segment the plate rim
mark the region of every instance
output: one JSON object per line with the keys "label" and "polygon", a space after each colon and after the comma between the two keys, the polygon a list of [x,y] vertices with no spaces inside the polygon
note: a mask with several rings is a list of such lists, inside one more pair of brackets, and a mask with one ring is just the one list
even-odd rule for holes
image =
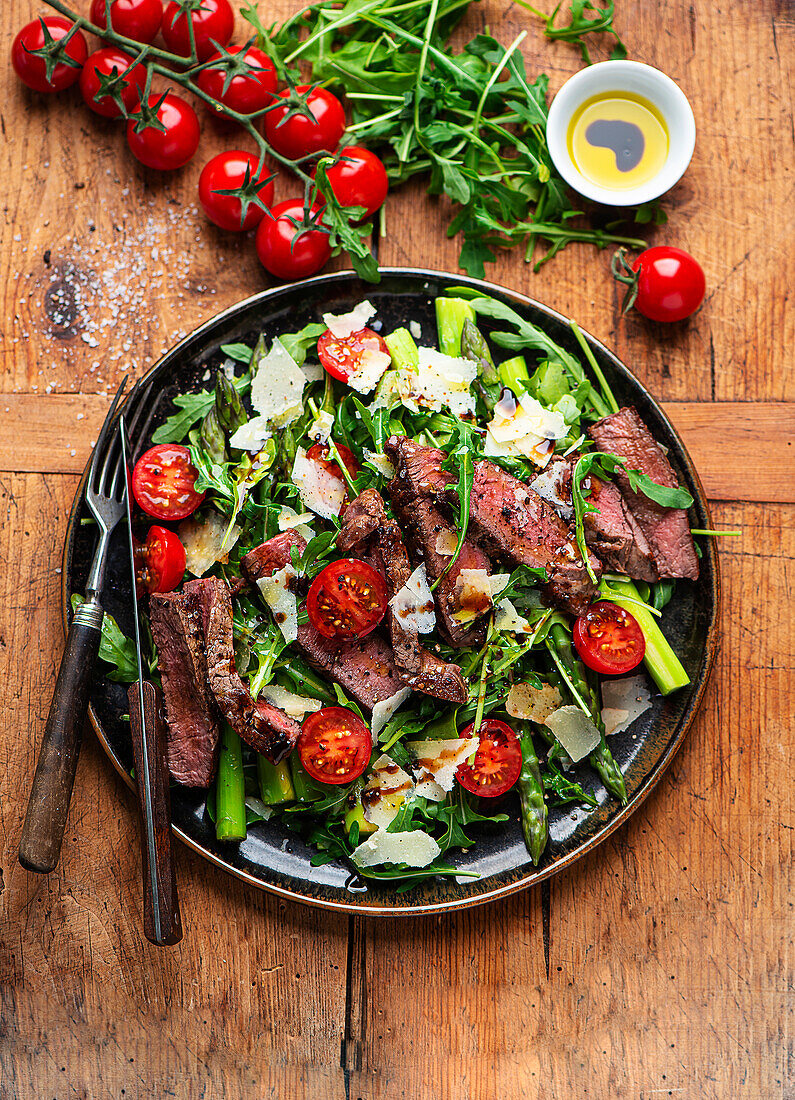
{"label": "plate rim", "polygon": [[[657,787],[690,731],[710,680],[716,659],[718,626],[721,601],[720,555],[712,542],[707,545],[713,579],[711,605],[704,646],[705,657],[696,688],[680,721],[680,728],[632,798],[622,807],[588,840],[547,867],[533,870],[517,880],[471,897],[413,905],[391,906],[307,896],[274,883],[269,883],[232,864],[206,848],[173,823],[172,834],[209,863],[249,885],[286,900],[339,913],[367,917],[412,917],[437,914],[484,905],[537,885],[567,870],[601,844],[634,814]],[[333,283],[363,281],[357,273],[346,269],[268,288],[235,302],[207,319],[164,352],[129,391],[128,400],[188,344],[222,321],[256,304],[300,288],[304,290]],[[505,294],[524,305],[530,306],[568,326],[570,319],[545,303],[503,285],[456,273],[423,268],[379,267],[380,276],[454,280],[460,285]],[[656,399],[617,354],[586,330],[579,328],[587,343],[610,356],[641,390],[657,415],[665,421],[678,443],[686,471],[698,491],[698,500],[712,526],[709,502],[691,456],[674,425]],[[69,629],[69,564],[77,530],[76,517],[82,505],[90,455],[70,507],[61,563],[61,617],[64,634]],[[88,704],[88,716],[95,733],[112,766],[130,791],[135,791],[134,780],[118,760],[104,732],[92,702]]]}

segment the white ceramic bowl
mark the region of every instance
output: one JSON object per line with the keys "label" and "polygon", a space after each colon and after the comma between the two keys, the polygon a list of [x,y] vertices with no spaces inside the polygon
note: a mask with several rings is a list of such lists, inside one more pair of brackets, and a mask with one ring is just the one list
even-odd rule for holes
{"label": "white ceramic bowl", "polygon": [[[608,61],[593,65],[577,73],[562,86],[552,102],[547,123],[547,142],[553,162],[563,179],[582,196],[597,202],[614,206],[635,206],[656,198],[670,189],[681,177],[688,166],[694,149],[696,132],[693,112],[685,95],[674,81],[657,69],[635,61]],[[642,97],[656,107],[665,121],[669,135],[669,152],[661,170],[650,180],[634,188],[620,190],[602,187],[583,176],[569,154],[567,137],[572,117],[581,105],[594,97],[609,92],[629,92]]]}

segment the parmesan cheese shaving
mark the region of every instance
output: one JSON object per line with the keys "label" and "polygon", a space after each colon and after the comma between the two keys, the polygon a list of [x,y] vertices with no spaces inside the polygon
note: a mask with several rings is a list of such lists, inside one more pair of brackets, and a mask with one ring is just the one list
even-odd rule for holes
{"label": "parmesan cheese shaving", "polygon": [[592,720],[576,705],[567,705],[557,709],[547,717],[544,724],[554,733],[571,759],[575,764],[586,756],[600,744],[600,734]]}
{"label": "parmesan cheese shaving", "polygon": [[360,866],[369,867],[384,864],[392,864],[403,863],[410,867],[426,867],[440,854],[441,850],[437,842],[428,834],[421,830],[391,833],[379,829],[354,850],[351,859]]}
{"label": "parmesan cheese shaving", "polygon": [[432,348],[420,347],[418,351],[418,366],[416,370],[396,370],[396,388],[403,404],[414,412],[424,408],[440,411],[444,405],[457,416],[475,412],[474,398],[470,392],[470,387],[477,374],[477,365],[472,361],[445,355]]}
{"label": "parmesan cheese shaving", "polygon": [[179,537],[185,549],[187,570],[196,577],[202,577],[210,567],[219,561],[226,561],[229,553],[241,534],[241,528],[235,525],[231,530],[224,550],[224,539],[229,522],[216,511],[212,510],[207,513],[203,520],[192,518],[187,519],[178,526]]}
{"label": "parmesan cheese shaving", "polygon": [[319,700],[298,695],[291,692],[276,684],[270,684],[262,688],[259,697],[264,699],[272,705],[280,709],[291,718],[302,720],[307,713],[313,713],[319,711],[323,704]]}
{"label": "parmesan cheese shaving", "polygon": [[371,726],[373,745],[377,740],[378,736],[392,716],[409,697],[411,693],[411,688],[405,686],[387,699],[376,703],[372,709]]}
{"label": "parmesan cheese shaving", "polygon": [[532,626],[517,610],[509,599],[503,599],[498,603],[495,615],[494,626],[497,631],[527,634],[532,632]]}
{"label": "parmesan cheese shaving", "polygon": [[537,465],[543,468],[549,461],[555,440],[562,438],[567,434],[566,421],[560,412],[546,408],[525,392],[517,399],[514,410],[510,414],[500,402],[495,406],[493,419],[488,423],[484,452],[487,456],[508,457],[523,456],[529,458]]}
{"label": "parmesan cheese shaving", "polygon": [[404,585],[390,600],[393,613],[405,630],[415,630],[419,633],[429,633],[435,628],[436,620],[433,596],[430,590],[424,563],[415,569]]}
{"label": "parmesan cheese shaving", "polygon": [[444,529],[438,533],[435,548],[436,553],[442,556],[452,556],[455,552],[457,545],[457,536],[455,532],[449,529]]}
{"label": "parmesan cheese shaving", "polygon": [[394,465],[386,455],[377,453],[363,447],[363,452],[365,460],[375,467],[378,472],[383,476],[389,478],[394,478],[396,471]]}
{"label": "parmesan cheese shaving", "polygon": [[453,617],[456,621],[464,623],[473,621],[489,610],[493,603],[489,573],[484,569],[461,569],[456,580],[455,592],[460,610],[454,613]]}
{"label": "parmesan cheese shaving", "polygon": [[292,481],[297,487],[303,504],[322,518],[332,519],[337,517],[346,498],[345,484],[314,460],[308,459],[305,451],[298,447],[292,473]]}
{"label": "parmesan cheese shaving", "polygon": [[529,720],[541,724],[546,723],[546,719],[560,707],[562,702],[562,697],[557,688],[546,683],[539,689],[528,683],[520,683],[512,686],[508,694],[505,705],[507,713],[512,717]]}
{"label": "parmesan cheese shaving", "polygon": [[613,680],[604,680],[601,685],[603,705],[602,716],[607,736],[623,732],[642,714],[652,707],[651,699],[645,675],[642,674]]}
{"label": "parmesan cheese shaving", "polygon": [[308,524],[314,520],[315,516],[311,512],[298,513],[288,505],[283,505],[277,519],[278,528],[280,532],[287,530],[294,529],[308,542],[314,537],[315,532]]}
{"label": "parmesan cheese shaving", "polygon": [[325,411],[319,411],[317,417],[307,429],[307,434],[313,439],[324,444],[328,441],[334,422],[334,417],[332,413]]}
{"label": "parmesan cheese shaving", "polygon": [[369,394],[376,386],[390,365],[391,359],[389,354],[378,349],[370,348],[365,348],[360,355],[357,369],[346,378],[346,384],[361,394]]}
{"label": "parmesan cheese shaving", "polygon": [[441,801],[446,793],[452,789],[457,768],[466,760],[475,753],[479,745],[479,737],[407,742],[406,746],[416,761],[415,774],[417,785],[415,793],[435,801]]}
{"label": "parmesan cheese shaving", "polygon": [[257,584],[286,642],[296,641],[297,636],[297,602],[296,597],[290,586],[297,575],[292,565],[288,564],[269,577],[258,578]]}
{"label": "parmesan cheese shaving", "polygon": [[362,792],[363,815],[366,820],[380,828],[387,828],[407,799],[413,797],[414,785],[410,776],[386,755],[382,755],[373,763],[373,772]]}
{"label": "parmesan cheese shaving", "polygon": [[251,453],[257,453],[271,436],[270,422],[264,416],[259,416],[250,420],[235,431],[229,440],[229,445],[233,448],[247,451]]}
{"label": "parmesan cheese shaving", "polygon": [[353,310],[347,313],[336,315],[329,313],[323,314],[322,320],[336,338],[343,339],[367,326],[368,322],[376,315],[376,310],[369,301],[364,301],[357,304]]}
{"label": "parmesan cheese shaving", "polygon": [[308,380],[307,376],[285,349],[280,340],[276,337],[270,351],[259,360],[251,386],[251,399],[254,409],[274,426],[283,427],[302,415],[303,409],[303,389]]}

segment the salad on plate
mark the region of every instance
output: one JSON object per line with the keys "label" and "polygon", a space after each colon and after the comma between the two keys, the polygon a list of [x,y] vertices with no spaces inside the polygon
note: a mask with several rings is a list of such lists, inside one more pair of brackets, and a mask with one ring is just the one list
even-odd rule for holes
{"label": "salad on plate", "polygon": [[162,685],[169,771],[176,784],[208,789],[207,806],[219,840],[238,841],[265,819],[301,835],[313,850],[313,864],[342,859],[362,878],[394,880],[401,889],[429,876],[461,874],[454,857],[519,810],[530,861],[543,861],[551,806],[597,803],[591,785],[582,785],[586,765],[618,805],[626,802],[625,780],[610,750],[610,736],[626,729],[650,706],[650,692],[672,693],[690,681],[657,621],[677,582],[696,579],[700,565],[685,511],[693,501],[635,408],[619,406],[577,325],[571,326],[582,355],[574,356],[501,301],[465,287],[435,299],[438,340],[412,320],[388,332],[368,301],[271,340],[223,346],[226,359],[210,390],[180,395],[132,474],[136,504],[153,523],[140,545],[139,593],[147,605],[155,673]]}

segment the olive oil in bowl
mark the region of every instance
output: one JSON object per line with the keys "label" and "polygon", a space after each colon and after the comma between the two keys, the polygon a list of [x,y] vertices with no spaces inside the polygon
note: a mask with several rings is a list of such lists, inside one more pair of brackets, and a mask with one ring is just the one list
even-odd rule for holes
{"label": "olive oil in bowl", "polygon": [[646,184],[659,175],[668,158],[670,145],[668,129],[662,115],[652,103],[641,96],[627,91],[612,91],[596,95],[584,102],[572,116],[567,135],[568,153],[579,174],[597,186],[614,191],[633,190]]}

